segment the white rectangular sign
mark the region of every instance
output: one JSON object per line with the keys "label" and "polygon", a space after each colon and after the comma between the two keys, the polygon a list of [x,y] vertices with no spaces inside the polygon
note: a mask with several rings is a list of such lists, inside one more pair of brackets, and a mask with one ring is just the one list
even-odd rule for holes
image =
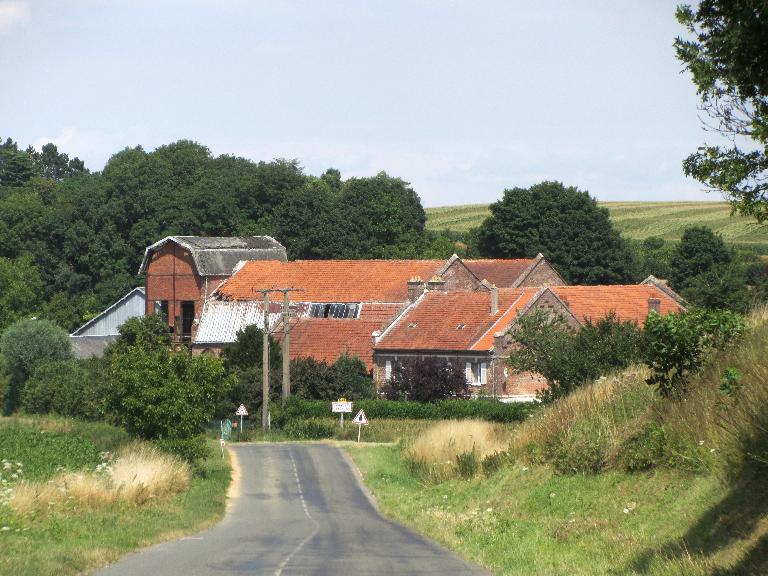
{"label": "white rectangular sign", "polygon": [[332,413],[352,413],[352,402],[332,402]]}

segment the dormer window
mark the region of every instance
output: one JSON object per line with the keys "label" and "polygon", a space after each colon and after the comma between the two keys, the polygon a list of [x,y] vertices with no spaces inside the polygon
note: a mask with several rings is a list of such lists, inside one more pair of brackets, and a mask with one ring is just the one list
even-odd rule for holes
{"label": "dormer window", "polygon": [[408,324],[408,328],[413,328],[417,327],[418,324],[416,322],[412,322]]}
{"label": "dormer window", "polygon": [[466,326],[466,324],[462,323],[460,324],[458,324],[456,328],[458,330],[463,330]]}

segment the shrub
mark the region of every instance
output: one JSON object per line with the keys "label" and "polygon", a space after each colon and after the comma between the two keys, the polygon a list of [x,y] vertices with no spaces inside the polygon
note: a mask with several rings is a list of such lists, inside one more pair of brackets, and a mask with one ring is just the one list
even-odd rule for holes
{"label": "shrub", "polygon": [[488,455],[483,458],[481,462],[483,472],[486,476],[490,476],[500,469],[509,459],[509,453],[506,451],[500,451]]}
{"label": "shrub", "polygon": [[688,378],[702,367],[708,351],[717,349],[739,338],[745,329],[744,319],[739,315],[725,310],[715,311],[701,310],[661,316],[653,311],[646,320],[645,331],[647,346],[646,353],[647,361],[652,373],[647,380],[648,384],[657,386],[662,396],[681,395],[685,392]]}
{"label": "shrub", "polygon": [[200,435],[187,438],[160,438],[153,443],[162,451],[179,457],[188,462],[194,462],[204,459],[209,455],[210,451],[204,436]]}
{"label": "shrub", "polygon": [[545,448],[549,460],[556,471],[563,474],[582,473],[599,473],[606,467],[609,442],[605,429],[597,420],[588,418],[577,421],[549,444]]}
{"label": "shrub", "polygon": [[435,358],[428,358],[420,359],[414,358],[406,361],[396,363],[393,368],[391,378],[383,388],[382,392],[386,398],[394,400],[410,400],[420,402],[431,402],[435,400],[454,398],[469,398],[470,394],[464,371],[460,369],[451,362]]}
{"label": "shrub", "polygon": [[[370,419],[403,419],[426,420],[463,419],[482,419],[487,421],[508,423],[524,421],[539,405],[535,403],[504,403],[494,400],[477,399],[469,401],[465,400],[443,400],[429,403],[375,399],[375,400],[354,401],[354,410],[363,409]],[[282,427],[292,420],[329,417],[331,407],[329,401],[314,401],[293,397],[283,406],[274,406],[272,425]]]}
{"label": "shrub", "polygon": [[218,395],[229,388],[231,381],[226,375],[221,360],[207,355],[191,357],[183,353],[174,353],[165,348],[152,349],[139,346],[128,346],[111,354],[107,406],[116,414],[129,432],[144,439],[163,441],[165,447],[177,447],[188,457],[195,453],[194,438],[203,432],[206,425],[213,417]]}
{"label": "shrub", "polygon": [[356,356],[344,353],[331,366],[323,361],[318,361],[313,358],[299,358],[291,361],[291,385],[294,394],[301,398],[317,400],[336,400],[342,397],[354,400],[376,397],[375,384],[369,375],[364,363]]}
{"label": "shrub", "polygon": [[510,354],[509,362],[516,370],[537,372],[547,378],[550,387],[541,394],[542,399],[550,401],[571,392],[578,387],[612,371],[625,368],[640,358],[642,335],[638,325],[632,322],[619,322],[613,313],[595,322],[589,319],[583,327],[576,331],[571,330],[561,317],[553,317],[538,309],[532,314],[521,318],[513,337],[521,346]]}
{"label": "shrub", "polygon": [[667,435],[663,426],[655,422],[650,422],[637,432],[628,436],[621,444],[618,449],[618,459],[623,469],[630,472],[644,471],[660,465],[665,459],[668,441]]}
{"label": "shrub", "polygon": [[474,449],[467,452],[456,455],[456,466],[459,476],[463,479],[471,479],[476,475],[480,467],[477,454]]}
{"label": "shrub", "polygon": [[286,435],[293,439],[304,440],[311,440],[333,438],[339,428],[333,423],[312,419],[308,420],[298,420],[289,422],[283,429]]}
{"label": "shrub", "polygon": [[53,413],[61,415],[93,419],[98,415],[97,400],[94,395],[94,386],[89,373],[81,361],[72,360],[50,362],[38,366],[31,378],[27,381],[21,396],[21,405],[27,413]]}
{"label": "shrub", "polygon": [[143,348],[152,349],[168,348],[171,344],[170,328],[162,314],[153,314],[148,316],[141,316],[130,318],[121,325],[118,330],[120,335],[116,342],[108,346],[108,351],[115,350],[120,350],[130,347],[138,346]]}
{"label": "shrub", "polygon": [[11,413],[19,407],[23,388],[27,381],[39,365],[53,361],[71,359],[73,355],[68,335],[65,331],[48,320],[20,320],[11,325],[3,334],[0,343],[6,369],[10,378],[10,385],[6,398],[5,413]]}

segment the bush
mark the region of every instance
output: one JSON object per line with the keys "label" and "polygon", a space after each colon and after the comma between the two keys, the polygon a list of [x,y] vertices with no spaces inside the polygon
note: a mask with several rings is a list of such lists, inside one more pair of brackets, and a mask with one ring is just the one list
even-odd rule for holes
{"label": "bush", "polygon": [[194,462],[206,458],[211,453],[204,436],[199,435],[188,438],[165,438],[156,440],[154,443],[159,449],[189,462]]}
{"label": "bush", "polygon": [[680,395],[684,394],[689,377],[701,369],[709,351],[718,349],[740,337],[745,329],[744,319],[738,314],[724,310],[716,311],[701,310],[661,316],[653,311],[649,316],[645,324],[646,350],[646,358],[652,373],[647,380],[648,384],[657,386],[662,396]]}
{"label": "bush", "polygon": [[27,381],[21,396],[21,404],[26,412],[43,414],[50,413],[88,419],[95,419],[98,415],[98,401],[94,394],[94,388],[90,372],[86,369],[81,361],[72,360],[50,362],[38,366],[31,378]]}
{"label": "bush", "polygon": [[459,476],[463,479],[470,479],[475,477],[480,467],[480,464],[475,450],[472,450],[456,455],[456,465]]}
{"label": "bush", "polygon": [[195,454],[194,440],[212,419],[218,396],[222,391],[226,392],[231,385],[231,379],[227,378],[221,361],[217,358],[207,355],[191,357],[184,353],[174,353],[165,348],[152,349],[139,346],[128,346],[114,352],[110,360],[109,378],[106,401],[109,409],[116,414],[129,432],[144,439],[161,441],[168,449],[179,448],[186,458]]}
{"label": "bush", "polygon": [[488,478],[502,467],[509,459],[509,453],[506,451],[500,451],[488,455],[483,458],[481,462],[483,472]]}
{"label": "bush", "polygon": [[[493,422],[507,423],[524,421],[537,407],[537,403],[504,403],[494,400],[445,400],[429,403],[375,399],[375,400],[354,401],[354,412],[362,408],[370,419],[403,419],[426,420],[463,419],[481,419]],[[330,401],[314,401],[293,397],[283,406],[275,406],[272,423],[277,427],[282,427],[294,420],[329,417],[331,413]]]}
{"label": "bush", "polygon": [[7,372],[10,378],[10,384],[6,399],[5,412],[10,413],[19,408],[22,392],[25,384],[38,366],[47,363],[58,360],[67,360],[73,358],[71,346],[67,333],[56,325],[46,320],[28,320],[15,321],[3,334],[0,343]]}
{"label": "bush", "polygon": [[391,378],[383,387],[382,392],[386,398],[393,400],[408,400],[420,402],[431,402],[437,400],[453,398],[461,398],[465,399],[470,397],[469,385],[466,380],[465,373],[451,362],[436,358],[430,358],[418,359],[414,358],[406,361],[396,363],[393,368]]}
{"label": "bush", "polygon": [[609,443],[604,428],[596,421],[589,419],[585,419],[576,422],[566,430],[550,444],[545,447],[545,451],[555,470],[562,474],[585,473],[598,473],[606,468]]}
{"label": "bush", "polygon": [[292,421],[286,424],[283,429],[286,435],[292,439],[303,440],[313,440],[331,438],[337,433],[338,427],[333,423],[312,419],[300,420]]}
{"label": "bush", "polygon": [[307,399],[332,401],[342,397],[354,400],[376,397],[375,385],[364,364],[358,357],[344,353],[331,366],[323,361],[318,361],[313,358],[299,358],[291,361],[291,384],[293,393],[299,397]]}
{"label": "bush", "polygon": [[629,472],[645,471],[662,464],[666,455],[668,440],[664,427],[655,422],[651,422],[636,433],[630,435],[622,442],[618,449],[618,458],[623,469]]}
{"label": "bush", "polygon": [[520,319],[518,328],[513,335],[521,347],[510,354],[509,362],[516,370],[537,372],[545,377],[549,384],[548,389],[541,393],[541,399],[550,401],[567,394],[580,386],[612,371],[625,368],[641,357],[642,332],[634,322],[619,322],[613,312],[595,323],[589,318],[583,327],[576,331],[570,330],[562,318],[549,316],[543,311],[539,310]]}

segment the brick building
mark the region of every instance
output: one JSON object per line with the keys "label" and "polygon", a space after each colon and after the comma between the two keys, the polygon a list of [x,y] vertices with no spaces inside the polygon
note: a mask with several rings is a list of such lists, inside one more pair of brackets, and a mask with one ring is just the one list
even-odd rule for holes
{"label": "brick building", "polygon": [[463,368],[467,379],[475,391],[512,401],[532,400],[540,389],[546,387],[546,382],[539,374],[514,372],[505,362],[515,344],[513,336],[518,319],[538,309],[562,316],[571,327],[579,327],[589,318],[596,321],[613,312],[620,321],[632,321],[642,326],[651,309],[663,314],[685,309],[678,298],[650,282],[642,285],[525,287],[498,289],[487,283],[474,292],[427,291],[407,307],[374,337],[373,356],[373,376],[379,386],[390,377],[394,365],[410,358],[441,358]]}
{"label": "brick building", "polygon": [[148,247],[138,272],[145,275],[146,315],[153,314],[157,308],[166,317],[178,340],[190,340],[194,334],[204,303],[222,282],[231,276],[238,262],[254,260],[267,261],[287,261],[285,248],[270,236],[226,237],[169,236]]}
{"label": "brick building", "polygon": [[[245,263],[230,279],[223,283],[203,309],[199,329],[192,342],[194,351],[217,351],[234,342],[238,331],[251,324],[262,325],[261,304],[253,290],[277,287],[301,288],[301,292],[292,292],[291,358],[310,357],[331,363],[346,352],[356,355],[365,363],[369,370],[373,369],[372,334],[391,322],[402,310],[428,291],[473,292],[489,284],[488,279],[506,287],[565,283],[541,254],[533,259],[463,260],[455,254],[447,260],[340,260]],[[282,329],[274,330],[278,339],[282,337]]]}

